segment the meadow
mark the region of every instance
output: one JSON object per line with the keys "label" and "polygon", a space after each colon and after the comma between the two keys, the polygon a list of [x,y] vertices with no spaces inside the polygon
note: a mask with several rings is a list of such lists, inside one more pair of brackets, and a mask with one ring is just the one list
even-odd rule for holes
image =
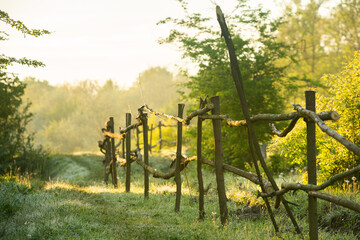
{"label": "meadow", "polygon": [[[196,163],[190,163],[182,173],[183,189],[180,212],[174,213],[176,184],[173,179],[167,180],[150,178],[150,199],[144,199],[143,191],[143,169],[134,162],[132,168],[131,193],[125,193],[125,172],[123,168],[118,168],[119,187],[115,189],[110,185],[106,186],[103,182],[103,156],[86,153],[69,155],[53,155],[47,162],[47,176],[45,180],[36,176],[9,174],[0,177],[0,239],[7,239],[295,239],[303,239],[294,230],[282,207],[274,212],[281,231],[277,236],[260,198],[256,197],[257,187],[248,181],[229,173],[225,173],[230,221],[224,226],[220,224],[215,176],[214,170],[209,167],[204,172],[204,179],[207,190],[205,197],[206,218],[202,221],[198,221],[198,211],[196,169]],[[360,215],[332,204],[319,200],[319,239],[360,239]],[[307,210],[307,195],[301,191],[293,194],[287,194],[287,199],[298,206],[291,206],[302,230],[305,239],[308,239]],[[149,160],[157,170],[168,171],[172,156],[168,150],[161,155],[154,153]],[[346,188],[330,189],[331,193],[360,203],[359,189],[350,189]],[[296,174],[283,175],[277,179],[278,182],[287,181],[301,181],[301,177]]]}

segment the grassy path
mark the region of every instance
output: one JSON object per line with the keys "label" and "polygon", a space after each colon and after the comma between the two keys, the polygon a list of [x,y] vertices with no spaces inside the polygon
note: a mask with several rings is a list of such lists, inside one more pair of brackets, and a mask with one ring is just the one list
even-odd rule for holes
{"label": "grassy path", "polygon": [[[134,182],[130,193],[124,193],[123,170],[119,168],[120,184],[119,189],[115,189],[102,183],[103,176],[102,157],[94,155],[62,155],[54,156],[49,162],[49,174],[52,179],[43,186],[37,182],[33,190],[20,186],[11,182],[3,183],[0,189],[0,202],[11,209],[5,212],[3,207],[0,218],[0,239],[7,239],[257,239],[301,239],[292,233],[291,225],[282,213],[278,214],[278,220],[285,231],[280,237],[274,236],[272,225],[265,214],[253,219],[246,219],[235,215],[231,215],[229,224],[222,228],[219,220],[216,194],[207,196],[205,204],[207,216],[204,222],[198,222],[197,203],[195,192],[183,195],[179,214],[174,212],[175,197],[173,181],[152,180],[150,199],[144,200],[143,195],[141,169],[134,166]],[[354,235],[336,234],[320,231],[321,239],[354,239]],[[229,210],[233,212],[240,207],[235,201],[228,201]],[[306,232],[306,224],[302,225]]]}

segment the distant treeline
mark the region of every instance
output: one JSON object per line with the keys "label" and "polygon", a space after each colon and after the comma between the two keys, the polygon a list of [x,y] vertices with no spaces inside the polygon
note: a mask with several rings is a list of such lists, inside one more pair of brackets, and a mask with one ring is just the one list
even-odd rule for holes
{"label": "distant treeline", "polygon": [[166,68],[158,67],[152,67],[140,74],[136,82],[128,89],[122,89],[114,81],[110,79],[103,85],[98,84],[96,81],[88,80],[81,81],[74,84],[65,84],[57,86],[50,85],[48,81],[40,81],[30,77],[23,79],[27,86],[23,98],[24,102],[31,102],[30,112],[33,112],[33,121],[31,121],[27,130],[30,132],[35,132],[35,143],[40,144],[54,151],[62,152],[89,151],[97,150],[97,141],[101,139],[102,135],[100,130],[110,115],[115,118],[116,129],[124,126],[126,112],[131,112],[135,118],[137,114],[137,108],[146,103],[152,108],[170,113],[176,111],[177,97],[177,84],[180,80],[175,78]]}

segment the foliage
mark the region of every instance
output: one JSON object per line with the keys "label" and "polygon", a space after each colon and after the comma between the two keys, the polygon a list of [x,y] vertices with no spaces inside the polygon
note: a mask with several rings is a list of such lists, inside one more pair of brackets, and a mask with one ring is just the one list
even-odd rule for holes
{"label": "foliage", "polygon": [[[336,74],[329,74],[324,76],[323,79],[329,87],[329,97],[321,99],[321,108],[331,110],[337,111],[341,117],[339,121],[331,125],[334,130],[358,146],[360,146],[360,68],[360,51],[355,52],[354,58],[350,60],[340,73]],[[318,157],[321,171],[324,178],[328,178],[333,175],[355,167],[360,164],[360,158],[348,150],[342,145],[332,139],[323,142],[319,147],[319,153]],[[358,179],[360,174],[357,174]]]}
{"label": "foliage", "polygon": [[[0,11],[0,21],[2,21],[11,27],[17,29],[15,30],[21,31],[24,35],[25,36],[27,35],[37,37],[47,34],[50,34],[50,32],[46,30],[32,29],[30,29],[23,23],[21,21],[12,19],[7,13],[1,10]],[[16,58],[4,55],[5,54],[0,54],[0,71],[3,72],[7,67],[8,66],[14,64],[12,63],[17,63],[23,65],[31,66],[36,67],[41,67],[45,66],[43,63],[38,61],[25,58]],[[3,41],[8,39],[8,34],[4,31],[0,31],[0,41]]]}
{"label": "foliage", "polygon": [[332,51],[337,55],[333,54],[337,57],[341,57],[343,55],[350,57],[355,50],[360,50],[360,32],[359,28],[360,22],[359,16],[360,12],[360,1],[356,0],[340,0],[336,6],[332,9],[327,28],[331,37],[329,42],[327,43],[336,51]]}
{"label": "foliage", "polygon": [[[46,158],[46,153],[40,148],[33,147],[33,134],[26,134],[26,128],[31,119],[32,115],[29,111],[30,103],[22,104],[22,98],[26,85],[13,75],[6,72],[7,67],[15,63],[35,67],[44,66],[44,64],[35,60],[31,60],[26,58],[17,58],[6,56],[3,54],[0,55],[0,140],[0,173],[12,166],[14,168],[20,167],[23,171],[27,170],[32,171],[42,171],[43,162]],[[27,35],[38,37],[44,34],[50,34],[45,30],[29,29],[20,21],[15,21],[5,12],[0,10],[0,20]],[[8,35],[5,31],[0,31],[0,40],[6,40]]]}
{"label": "foliage", "polygon": [[[344,67],[342,71],[337,74],[328,74],[323,76],[323,80],[328,88],[329,97],[322,96],[318,97],[317,112],[333,110],[338,112],[342,118],[336,122],[326,122],[330,127],[355,144],[360,146],[360,91],[360,79],[359,77],[360,53],[356,51],[354,58]],[[317,150],[318,154],[317,159],[319,170],[320,180],[328,179],[335,174],[343,172],[360,164],[360,158],[348,150],[342,145],[330,137],[323,133],[317,128],[316,137],[317,135]],[[287,160],[289,165],[293,165],[299,168],[300,172],[306,168],[306,127],[304,121],[299,121],[297,125],[291,133],[284,138],[274,138],[273,142],[270,147],[273,154],[278,154]]]}
{"label": "foliage", "polygon": [[274,137],[269,145],[268,149],[269,153],[269,157],[270,167],[272,164],[270,163],[280,156],[282,159],[281,161],[285,163],[282,169],[272,169],[276,171],[275,172],[292,168],[297,169],[300,173],[305,169],[306,165],[306,124],[302,121],[298,121],[294,129],[284,138]]}
{"label": "foliage", "polygon": [[16,167],[21,167],[22,171],[27,170],[31,171],[36,170],[41,170],[41,166],[46,154],[42,150],[41,148],[34,148],[33,143],[33,135],[26,134],[26,127],[30,120],[31,120],[32,114],[28,112],[30,104],[26,104],[21,110],[22,99],[21,98],[24,93],[25,85],[17,78],[10,78],[6,73],[0,73],[0,95],[1,99],[0,104],[0,157],[1,160],[0,165],[0,171],[3,172],[11,166]]}
{"label": "foliage", "polygon": [[293,0],[286,3],[284,9],[284,19],[285,23],[280,26],[276,39],[286,42],[291,47],[290,51],[295,61],[286,61],[290,63],[287,73],[289,81],[285,82],[286,98],[289,102],[295,102],[302,98],[302,92],[310,87],[315,88],[322,94],[327,94],[325,83],[321,78],[323,74],[336,73],[340,71],[345,57],[351,57],[354,51],[360,49],[360,37],[359,24],[360,2],[349,0],[332,1],[320,0],[303,1],[299,0]]}
{"label": "foliage", "polygon": [[[107,80],[102,86],[95,81],[87,80],[78,82],[74,84],[65,84],[58,86],[52,86],[46,81],[40,81],[33,78],[27,78],[23,80],[27,85],[23,99],[28,99],[33,103],[30,109],[34,114],[34,119],[29,125],[29,130],[37,132],[35,140],[36,144],[41,144],[55,151],[65,153],[80,151],[98,151],[97,142],[103,138],[101,130],[110,116],[114,117],[115,125],[115,132],[118,132],[119,127],[125,127],[125,113],[130,112],[133,116],[132,120],[133,124],[138,113],[137,109],[145,103],[154,110],[159,111],[171,109],[166,113],[173,113],[176,109],[175,100],[177,96],[176,91],[176,80],[171,73],[164,68],[160,67],[152,67],[140,73],[138,80],[128,89],[122,89],[111,79]],[[159,119],[150,118],[149,125],[158,123]],[[170,141],[174,141],[175,137],[170,134],[164,138]],[[165,128],[163,134],[167,134]],[[153,144],[156,142],[155,135],[154,140]]]}
{"label": "foliage", "polygon": [[[279,91],[285,66],[280,64],[280,60],[286,57],[286,46],[280,42],[276,42],[274,34],[282,20],[269,20],[269,13],[259,9],[249,9],[246,5],[246,1],[239,1],[232,16],[226,16],[238,58],[244,81],[245,90],[251,114],[266,113],[279,113],[285,108]],[[243,119],[237,95],[231,75],[229,59],[225,42],[221,38],[220,26],[210,18],[197,13],[189,13],[185,1],[180,1],[183,5],[186,15],[184,19],[167,18],[159,24],[174,24],[177,28],[171,30],[167,38],[161,39],[159,43],[168,43],[177,45],[184,58],[189,59],[199,67],[195,76],[191,76],[189,81],[184,85],[189,89],[189,93],[184,93],[182,97],[191,103],[189,111],[198,108],[200,97],[220,95],[221,112],[227,114],[234,119]],[[243,169],[249,159],[246,133],[244,129],[235,129],[223,128],[225,160]],[[260,141],[264,142],[269,139],[267,126],[258,124],[257,131]],[[212,138],[204,137],[205,155],[213,153]],[[210,135],[211,126],[204,126],[205,136]],[[195,133],[194,129],[189,133]]]}
{"label": "foliage", "polygon": [[[298,1],[294,0],[289,2],[286,6],[285,11],[285,18],[286,22],[279,29],[278,38],[290,45],[296,61],[293,67],[288,69],[290,77],[298,75],[300,81],[298,87],[301,87],[301,82],[307,87],[320,84],[317,82],[323,73],[321,67],[319,67],[325,56],[325,50],[323,45],[322,47],[322,37],[325,33],[324,32],[325,17],[321,16],[319,12],[324,2],[323,0],[318,1],[312,0],[305,5],[302,4],[302,1]],[[301,80],[302,75],[307,77]]]}

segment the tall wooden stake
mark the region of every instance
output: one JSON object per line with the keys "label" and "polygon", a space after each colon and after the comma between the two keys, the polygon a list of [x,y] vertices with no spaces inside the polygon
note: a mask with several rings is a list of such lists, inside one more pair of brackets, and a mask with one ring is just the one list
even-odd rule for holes
{"label": "tall wooden stake", "polygon": [[[225,187],[223,169],[223,150],[222,145],[221,124],[221,120],[212,120],[213,124],[214,137],[215,143],[215,164],[216,176],[218,196],[219,201],[220,215],[222,225],[225,225],[228,221],[228,216],[227,201]],[[212,110],[212,115],[220,115],[220,101],[218,96],[209,98],[212,104],[213,102],[214,107]]]}
{"label": "tall wooden stake", "polygon": [[[148,125],[147,114],[142,112],[140,113],[143,129],[143,138],[144,150],[143,148],[144,154],[144,163],[147,165],[149,165],[149,155],[148,134]],[[144,195],[145,199],[148,199],[149,197],[149,173],[145,168],[144,171]]]}
{"label": "tall wooden stake", "polygon": [[120,140],[122,141],[122,158],[125,158],[125,139]]}
{"label": "tall wooden stake", "polygon": [[[131,171],[131,162],[130,158],[131,146],[131,130],[128,130],[126,133],[126,184],[125,182],[126,188],[126,192],[130,192]],[[131,113],[126,113],[126,126],[127,128],[130,124],[131,126]]]}
{"label": "tall wooden stake", "polygon": [[[175,174],[176,190],[176,197],[175,208],[175,212],[179,212],[180,211],[181,191],[181,182],[180,167],[182,155],[182,122],[178,122],[177,125],[177,143],[176,162]],[[183,116],[183,111],[185,104],[180,103],[179,105],[178,103],[178,117],[182,118]],[[161,126],[161,121],[159,124],[159,129]]]}
{"label": "tall wooden stake", "polygon": [[136,145],[137,149],[140,149],[139,132],[139,128],[140,127],[136,126]]}
{"label": "tall wooden stake", "polygon": [[110,165],[111,159],[111,142],[109,137],[106,137],[105,144],[106,142],[105,149],[105,165],[104,170],[105,168],[105,173],[104,180],[106,185],[108,185],[108,181],[109,175],[111,171]]}
{"label": "tall wooden stake", "polygon": [[151,124],[150,133],[150,141],[149,145],[150,147],[149,148],[151,154],[152,152],[152,138],[153,128],[153,124]]}
{"label": "tall wooden stake", "polygon": [[[113,138],[111,138],[111,142],[110,146],[111,150],[111,160],[110,164],[112,176],[112,182],[115,188],[117,188],[117,175],[116,164],[115,147],[115,139]],[[114,133],[114,122],[113,117],[110,117],[110,132],[113,133]]]}
{"label": "tall wooden stake", "polygon": [[161,153],[162,145],[162,134],[161,129],[162,123],[163,122],[159,121],[159,126],[158,124],[159,128],[159,150]]}
{"label": "tall wooden stake", "polygon": [[[308,180],[308,184],[317,185],[316,162],[316,127],[314,121],[306,120],[307,130],[307,162]],[[318,226],[317,205],[317,201],[316,197],[312,196],[308,196],[308,206],[309,228],[309,236],[311,240],[318,240]],[[306,109],[315,112],[316,108],[315,107],[315,91],[305,91]]]}
{"label": "tall wooden stake", "polygon": [[[202,119],[198,117],[197,128],[197,174],[199,190],[199,219],[202,220],[205,218],[204,201],[204,187],[202,173],[202,164],[201,160],[202,156],[202,152],[201,148],[202,142]],[[203,108],[206,103],[206,101],[205,103],[201,97],[200,100],[200,109]]]}
{"label": "tall wooden stake", "polygon": [[[235,52],[235,49],[228,29],[226,23],[225,19],[220,7],[216,6],[216,12],[218,21],[228,49],[230,59],[231,71],[240,102],[243,114],[245,119],[247,123],[249,135],[249,145],[253,144],[255,153],[260,161],[262,167],[270,182],[272,186],[275,191],[279,190],[279,189],[268,168],[263,158],[260,147],[254,129],[250,120],[250,116],[244,90],[242,77],[241,73]],[[289,217],[291,220],[298,234],[301,234],[301,231],[291,210],[287,202],[283,196],[281,196],[281,201],[283,204]],[[275,230],[278,228],[274,226]]]}

